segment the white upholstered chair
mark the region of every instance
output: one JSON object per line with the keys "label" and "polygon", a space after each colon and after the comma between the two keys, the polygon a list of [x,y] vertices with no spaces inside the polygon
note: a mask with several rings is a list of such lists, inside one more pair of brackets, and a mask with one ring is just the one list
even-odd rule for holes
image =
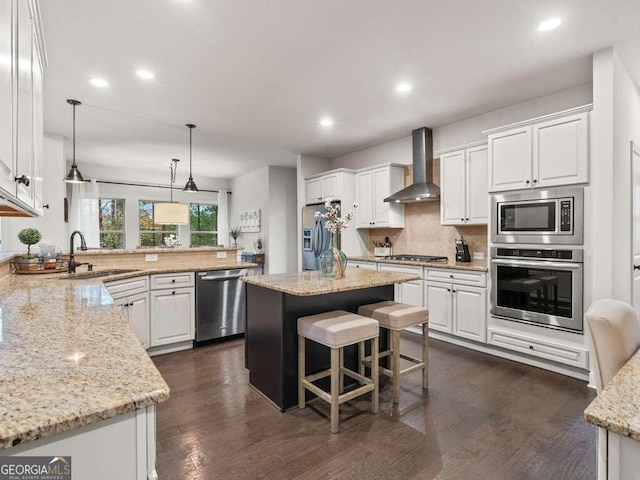
{"label": "white upholstered chair", "polygon": [[635,309],[630,305],[620,301],[608,299],[602,299],[594,302],[585,314],[585,318],[588,328],[591,354],[597,392],[600,393],[603,389],[615,375],[634,354],[640,347],[640,319]]}

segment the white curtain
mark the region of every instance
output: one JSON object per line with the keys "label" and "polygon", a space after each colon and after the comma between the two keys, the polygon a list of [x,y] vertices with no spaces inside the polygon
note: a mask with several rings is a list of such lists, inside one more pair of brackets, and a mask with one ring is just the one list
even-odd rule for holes
{"label": "white curtain", "polygon": [[220,190],[218,194],[218,215],[217,219],[218,235],[218,245],[229,245],[229,220],[228,197],[228,192],[225,190]]}
{"label": "white curtain", "polygon": [[99,229],[99,198],[98,185],[96,181],[92,181],[80,184],[72,184],[71,203],[70,213],[69,217],[70,231],[80,230],[84,236],[88,247],[95,248],[100,248]]}

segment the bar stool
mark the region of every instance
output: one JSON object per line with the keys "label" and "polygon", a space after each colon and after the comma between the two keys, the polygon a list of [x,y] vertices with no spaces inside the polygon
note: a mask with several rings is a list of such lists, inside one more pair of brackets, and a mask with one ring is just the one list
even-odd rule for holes
{"label": "bar stool", "polygon": [[[428,309],[422,307],[389,301],[384,301],[378,303],[363,305],[358,310],[359,314],[377,320],[382,328],[390,330],[391,344],[390,349],[379,353],[379,359],[391,355],[391,370],[380,367],[382,373],[392,378],[393,404],[399,403],[399,394],[400,378],[422,369],[422,389],[428,389]],[[422,325],[422,360],[400,353],[400,331],[404,328],[416,325]],[[361,353],[362,360],[360,370],[362,374],[365,365],[375,366],[375,360],[371,356],[366,357]],[[410,361],[414,364],[404,369],[400,370],[400,358]]]}
{"label": "bar stool", "polygon": [[[305,408],[305,389],[310,391],[331,405],[331,433],[337,433],[339,428],[339,407],[342,403],[372,391],[371,411],[377,414],[379,409],[378,398],[378,373],[379,325],[376,320],[341,310],[337,310],[299,318],[297,322],[298,340],[298,408]],[[343,367],[343,348],[357,343],[362,351],[366,340],[372,340],[372,359],[373,365],[370,379],[365,377],[363,372],[359,373]],[[331,349],[331,368],[306,376],[305,364],[305,338],[326,346]],[[342,394],[342,387],[343,374],[357,380],[362,386]],[[331,387],[329,393],[311,383],[327,376],[331,376]]]}

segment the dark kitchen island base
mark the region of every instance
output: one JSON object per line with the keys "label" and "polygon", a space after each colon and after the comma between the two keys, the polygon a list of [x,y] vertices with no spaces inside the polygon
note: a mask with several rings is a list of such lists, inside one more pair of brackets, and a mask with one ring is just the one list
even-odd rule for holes
{"label": "dark kitchen island base", "polygon": [[[250,373],[250,384],[272,401],[282,412],[298,403],[297,386],[297,321],[299,317],[335,310],[342,310],[357,313],[358,307],[365,304],[394,299],[394,284],[318,295],[304,296],[293,295],[253,284],[247,282],[247,318],[245,347],[246,351],[246,363]],[[329,368],[330,362],[329,348],[307,340],[306,355],[307,372],[311,373]],[[345,348],[345,366],[357,371],[357,345]],[[386,349],[388,344],[387,332],[381,329],[380,350]]]}

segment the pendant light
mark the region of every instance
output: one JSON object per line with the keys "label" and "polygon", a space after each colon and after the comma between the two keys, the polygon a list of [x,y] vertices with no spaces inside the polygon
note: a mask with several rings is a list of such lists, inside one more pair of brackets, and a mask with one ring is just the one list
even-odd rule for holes
{"label": "pendant light", "polygon": [[187,224],[189,221],[189,205],[176,202],[174,202],[172,194],[173,190],[173,185],[175,181],[177,166],[179,159],[172,159],[172,163],[170,166],[171,175],[170,192],[170,202],[160,202],[154,203],[153,215],[155,224],[164,225],[168,225]]}
{"label": "pendant light", "polygon": [[64,179],[64,182],[69,183],[75,183],[77,184],[86,182],[83,177],[78,168],[76,162],[75,148],[76,144],[76,137],[75,128],[76,124],[75,117],[75,110],[77,105],[81,105],[81,102],[73,99],[68,99],[66,102],[72,105],[73,111],[73,156],[72,165],[67,175]]}
{"label": "pendant light", "polygon": [[189,178],[183,190],[185,192],[194,193],[199,191],[193,179],[192,174],[192,133],[194,128],[197,126],[193,124],[186,124],[185,126],[189,128],[189,142],[190,146],[189,157],[190,165]]}

